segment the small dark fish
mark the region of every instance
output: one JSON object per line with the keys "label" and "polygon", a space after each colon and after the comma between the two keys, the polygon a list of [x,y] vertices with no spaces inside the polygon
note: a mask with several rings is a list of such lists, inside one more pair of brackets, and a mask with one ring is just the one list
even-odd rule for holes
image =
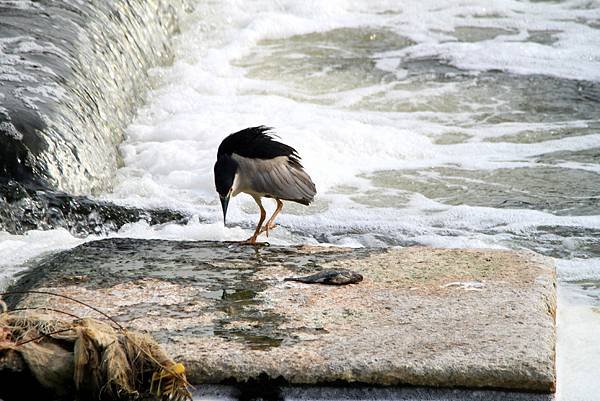
{"label": "small dark fish", "polygon": [[284,281],[295,281],[310,284],[342,285],[358,283],[362,281],[364,277],[360,274],[346,269],[328,269],[311,275],[302,277],[295,277],[285,278]]}

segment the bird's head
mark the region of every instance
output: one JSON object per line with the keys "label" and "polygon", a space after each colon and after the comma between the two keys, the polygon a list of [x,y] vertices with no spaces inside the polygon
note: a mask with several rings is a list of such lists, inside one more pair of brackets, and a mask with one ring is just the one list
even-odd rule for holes
{"label": "bird's head", "polygon": [[233,190],[233,186],[238,165],[230,155],[226,154],[218,155],[217,161],[214,166],[215,187],[219,195],[223,211],[224,225],[225,223],[228,204]]}

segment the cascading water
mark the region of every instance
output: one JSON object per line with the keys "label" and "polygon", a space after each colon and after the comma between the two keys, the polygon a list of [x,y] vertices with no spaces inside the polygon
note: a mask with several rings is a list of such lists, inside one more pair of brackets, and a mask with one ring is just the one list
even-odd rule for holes
{"label": "cascading water", "polygon": [[185,6],[185,1],[97,1],[84,3],[65,0],[61,1],[41,1],[1,2],[0,11],[0,229],[13,233],[22,233],[28,230],[62,227],[77,235],[106,233],[141,217],[157,222],[181,219],[181,214],[164,211],[145,212],[138,209],[115,206],[104,202],[96,202],[74,194],[89,195],[111,187],[116,170],[123,163],[117,147],[123,141],[123,132],[152,82],[147,70],[154,65],[171,62],[173,55],[168,37],[178,28],[177,21]]}
{"label": "cascading water", "polygon": [[183,9],[183,1],[97,1],[84,3],[66,0],[62,1],[41,1],[3,2],[0,6],[1,21],[0,56],[0,79],[2,83],[0,99],[0,170],[4,178],[37,183],[74,194],[88,194],[109,188],[117,167],[122,163],[116,146],[123,140],[123,130],[150,84],[147,72],[150,67],[171,61],[172,55],[168,40],[170,35],[176,28],[177,11]]}

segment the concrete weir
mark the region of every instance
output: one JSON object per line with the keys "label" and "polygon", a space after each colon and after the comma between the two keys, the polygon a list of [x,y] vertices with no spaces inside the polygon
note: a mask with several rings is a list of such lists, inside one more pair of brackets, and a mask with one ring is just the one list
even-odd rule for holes
{"label": "concrete weir", "polygon": [[[225,243],[119,239],[92,242],[47,258],[22,277],[13,289],[48,291],[73,297],[101,309],[129,328],[146,331],[156,338],[173,358],[186,364],[191,383],[220,383],[228,381],[275,380],[290,385],[356,383],[367,385],[399,386],[404,385],[479,389],[483,388],[548,393],[555,389],[555,274],[551,261],[532,253],[497,250],[437,249],[421,247],[390,249],[346,249],[310,246],[284,247],[270,246],[256,247]],[[331,286],[283,281],[287,277],[309,274],[331,267],[352,269],[365,277],[361,283],[344,286]],[[98,316],[92,311],[67,299],[38,294],[28,294],[9,300],[13,307],[53,308],[81,316]]]}

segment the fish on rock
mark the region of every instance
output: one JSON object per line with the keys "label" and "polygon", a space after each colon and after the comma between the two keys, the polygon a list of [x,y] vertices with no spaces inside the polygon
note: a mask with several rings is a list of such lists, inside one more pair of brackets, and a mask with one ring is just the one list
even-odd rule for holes
{"label": "fish on rock", "polygon": [[327,269],[311,275],[300,277],[293,277],[285,278],[284,281],[295,281],[308,284],[342,285],[353,284],[361,282],[363,279],[362,275],[353,271],[345,269]]}

